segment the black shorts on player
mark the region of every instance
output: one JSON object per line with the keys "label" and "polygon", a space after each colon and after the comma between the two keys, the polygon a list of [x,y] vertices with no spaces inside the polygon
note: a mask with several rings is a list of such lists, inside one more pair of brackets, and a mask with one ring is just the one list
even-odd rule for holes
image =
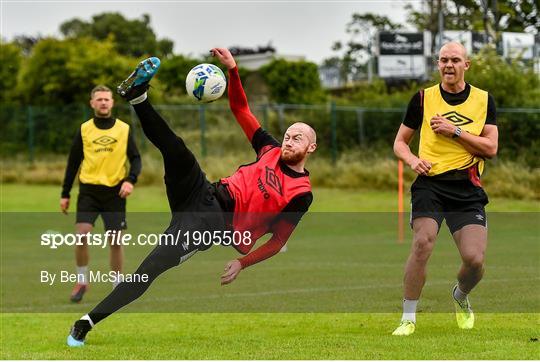
{"label": "black shorts on player", "polygon": [[119,196],[121,184],[111,187],[101,185],[81,184],[77,202],[76,223],[88,223],[94,225],[98,216],[101,215],[106,230],[124,230],[127,228],[126,219],[126,199]]}
{"label": "black shorts on player", "polygon": [[478,225],[487,226],[485,206],[488,202],[488,198],[482,187],[474,185],[467,177],[467,171],[461,171],[458,170],[435,176],[418,176],[411,187],[411,198],[412,206],[411,221],[417,218],[426,217],[436,220],[440,229],[443,220],[445,219],[448,227],[452,234],[459,230],[466,225]]}

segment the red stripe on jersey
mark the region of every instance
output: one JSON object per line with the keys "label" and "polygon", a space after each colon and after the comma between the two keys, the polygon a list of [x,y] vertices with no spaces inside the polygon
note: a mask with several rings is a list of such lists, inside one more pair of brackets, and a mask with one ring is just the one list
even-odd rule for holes
{"label": "red stripe on jersey", "polygon": [[475,164],[467,169],[468,173],[469,179],[475,186],[482,187],[481,181],[479,176],[478,165],[479,164]]}

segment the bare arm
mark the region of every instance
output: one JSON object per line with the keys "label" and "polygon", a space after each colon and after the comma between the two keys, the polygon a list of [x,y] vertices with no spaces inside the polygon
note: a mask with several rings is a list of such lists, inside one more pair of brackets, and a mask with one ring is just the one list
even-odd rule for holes
{"label": "bare arm", "polygon": [[395,138],[394,145],[393,149],[396,156],[408,165],[418,174],[427,175],[432,166],[432,165],[429,161],[420,159],[412,153],[410,149],[409,144],[414,134],[415,130],[406,126],[402,123]]}
{"label": "bare arm", "polygon": [[456,139],[464,148],[472,154],[486,158],[491,158],[496,156],[498,148],[498,130],[497,126],[493,125],[485,125],[480,135],[478,136],[473,135],[467,132],[462,132],[461,136]]}
{"label": "bare arm", "polygon": [[[462,132],[460,136],[454,139],[459,143],[469,152],[474,155],[486,158],[491,158],[496,155],[498,147],[498,130],[496,125],[486,124],[478,137],[467,132]],[[456,131],[457,127],[440,115],[435,115],[430,121],[431,127],[435,133],[451,138],[453,137]]]}

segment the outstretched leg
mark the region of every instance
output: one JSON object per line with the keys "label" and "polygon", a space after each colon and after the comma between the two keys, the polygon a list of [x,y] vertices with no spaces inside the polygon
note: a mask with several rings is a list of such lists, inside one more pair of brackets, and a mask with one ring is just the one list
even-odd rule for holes
{"label": "outstretched leg", "polygon": [[121,283],[102,301],[89,313],[76,322],[72,328],[67,342],[69,346],[82,346],[87,333],[91,330],[93,326],[121,308],[132,302],[141,296],[158,276],[167,270],[180,264],[195,254],[199,249],[192,244],[184,244],[185,247],[178,245],[168,245],[158,245],[146,258],[141,264],[136,271],[134,277],[137,281],[128,283],[126,282]]}
{"label": "outstretched leg", "polygon": [[[146,99],[146,92],[149,82],[159,67],[159,58],[149,58],[139,64],[135,71],[118,87],[119,93],[133,104],[135,110],[141,122],[144,133],[149,139],[160,151],[164,159],[165,179],[169,203],[172,211],[187,211],[186,207],[192,198],[201,197],[201,191],[209,185],[195,158],[182,139],[175,135],[166,122],[154,109]],[[126,305],[140,297],[160,274],[186,260],[199,250],[203,250],[207,247],[187,243],[170,245],[165,242],[156,247],[141,264],[135,273],[138,277],[135,282],[119,284],[111,293],[88,314],[76,321],[70,332],[67,342],[69,346],[82,346],[86,335],[94,325]],[[184,215],[181,219],[177,219],[184,223],[178,230],[189,228],[202,229],[201,218],[190,218]],[[170,228],[175,229],[176,225],[171,224]]]}
{"label": "outstretched leg", "polygon": [[163,157],[165,176],[165,181],[169,203],[172,211],[183,211],[183,205],[192,197],[193,193],[204,187],[206,178],[193,154],[188,148],[183,140],[174,133],[167,124],[165,120],[158,114],[147,100],[133,106],[140,120],[144,133],[148,138],[159,150]]}
{"label": "outstretched leg", "polygon": [[148,139],[158,148],[162,155],[164,160],[165,172],[167,178],[179,178],[192,168],[197,162],[192,152],[187,147],[184,141],[173,132],[166,122],[147,100],[141,103],[133,105],[135,111],[141,123],[143,131]]}
{"label": "outstretched leg", "polygon": [[163,156],[165,173],[165,180],[168,198],[171,211],[184,211],[184,207],[190,198],[205,186],[205,176],[191,151],[187,147],[184,141],[174,133],[163,118],[159,115],[148,101],[146,92],[149,88],[149,82],[158,71],[160,62],[158,58],[152,57],[141,62],[135,70],[118,88],[120,95],[131,103],[141,123],[143,131],[148,138],[159,150]]}
{"label": "outstretched leg", "polygon": [[111,314],[140,297],[149,287],[158,276],[167,270],[180,264],[180,262],[185,260],[194,254],[199,249],[193,248],[185,250],[179,246],[170,246],[162,245],[155,248],[146,258],[137,269],[134,274],[141,277],[141,282],[121,283],[101,302],[88,314],[93,323],[96,324]]}

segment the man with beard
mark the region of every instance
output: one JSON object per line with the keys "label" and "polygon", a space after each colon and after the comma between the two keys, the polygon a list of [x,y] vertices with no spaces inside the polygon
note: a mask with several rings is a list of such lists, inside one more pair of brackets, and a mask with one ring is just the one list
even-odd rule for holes
{"label": "man with beard", "polygon": [[[94,112],[94,117],[81,125],[73,141],[65,173],[60,202],[61,211],[66,215],[70,204],[70,191],[79,168],[79,193],[77,201],[76,232],[80,235],[86,235],[92,231],[95,221],[100,214],[104,222],[105,230],[115,232],[116,238],[109,238],[110,250],[110,271],[122,272],[123,260],[123,246],[113,241],[118,240],[120,231],[126,229],[125,213],[126,207],[126,199],[133,191],[134,186],[141,171],[141,159],[129,125],[111,116],[114,103],[112,91],[104,85],[97,85],[91,92],[90,105]],[[71,294],[70,300],[77,303],[81,301],[88,288],[89,281],[89,273],[88,269],[89,255],[86,237],[81,237],[82,245],[75,245],[75,256],[77,268],[77,282]],[[129,172],[125,166],[128,159],[130,166]],[[119,284],[114,280],[113,286]]]}
{"label": "man with beard", "polygon": [[[244,268],[264,260],[278,253],[285,244],[303,215],[308,209],[313,199],[308,171],[304,169],[308,156],[316,150],[316,135],[314,130],[305,123],[295,123],[288,128],[281,144],[264,130],[250,110],[242,87],[235,60],[229,51],[223,48],[214,48],[211,52],[227,67],[229,75],[229,99],[231,110],[258,156],[253,163],[239,167],[233,175],[212,184],[207,180],[197,161],[182,139],[175,134],[147,100],[149,82],[159,69],[160,61],[156,58],[150,58],[140,63],[138,67],[118,88],[120,94],[132,104],[140,120],[145,135],[161,152],[164,162],[166,192],[173,219],[164,234],[176,236],[180,233],[209,231],[213,234],[223,231],[221,235],[225,240],[227,231],[242,234],[241,242],[236,238],[231,244],[244,256],[227,263],[221,278],[221,285],[232,283]],[[144,281],[132,283],[122,283],[89,313],[74,323],[66,344],[73,347],[84,345],[85,336],[95,324],[142,295],[154,280],[163,272],[185,261],[197,252],[208,249],[210,245],[182,240],[173,244],[161,242],[144,260],[135,273],[146,276]],[[266,233],[273,234],[263,245],[252,251],[255,242]]]}

